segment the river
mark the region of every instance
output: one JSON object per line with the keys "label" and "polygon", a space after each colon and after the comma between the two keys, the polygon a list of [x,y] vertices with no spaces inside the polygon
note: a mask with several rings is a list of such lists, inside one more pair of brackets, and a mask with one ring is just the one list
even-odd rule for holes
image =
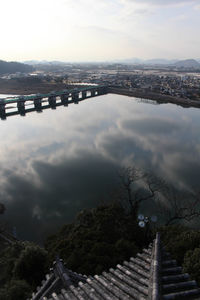
{"label": "river", "polygon": [[73,220],[78,211],[84,208],[92,207],[109,199],[111,192],[116,189],[118,181],[117,173],[120,166],[135,166],[154,173],[168,182],[173,183],[180,189],[193,189],[199,187],[200,169],[200,110],[193,108],[184,108],[171,104],[154,105],[150,103],[145,103],[130,97],[109,94],[81,101],[78,105],[71,104],[67,107],[60,106],[55,110],[48,109],[42,113],[32,112],[25,117],[17,116],[10,117],[0,123],[0,137],[1,141],[0,160],[1,164],[0,175],[0,201],[6,205],[5,215],[0,217],[10,228],[16,227],[19,238],[42,242],[49,233],[53,232],[63,224]]}

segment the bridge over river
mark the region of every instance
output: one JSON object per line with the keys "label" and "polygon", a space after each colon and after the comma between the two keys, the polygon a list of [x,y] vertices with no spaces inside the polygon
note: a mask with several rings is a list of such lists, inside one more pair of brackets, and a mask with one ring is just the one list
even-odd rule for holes
{"label": "bridge over river", "polygon": [[[94,97],[106,94],[108,90],[107,86],[103,85],[98,85],[94,86],[86,86],[79,88],[75,88],[56,92],[52,92],[45,94],[36,94],[24,96],[18,96],[8,97],[0,100],[0,118],[5,119],[9,116],[19,114],[24,116],[26,112],[35,111],[39,112],[46,108],[50,107],[54,109],[57,106],[63,105],[68,107],[68,104],[73,103],[77,104],[81,101],[87,98]],[[9,109],[14,107],[12,105],[17,105],[17,110],[13,112],[9,111]],[[26,108],[26,104],[30,103],[34,104],[34,108]],[[43,105],[43,102],[45,102],[48,101],[48,105]]]}

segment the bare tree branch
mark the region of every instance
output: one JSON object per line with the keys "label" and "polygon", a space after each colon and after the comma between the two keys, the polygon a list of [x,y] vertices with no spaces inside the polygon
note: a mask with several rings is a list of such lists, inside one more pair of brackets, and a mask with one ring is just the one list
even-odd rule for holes
{"label": "bare tree branch", "polygon": [[4,214],[5,210],[5,205],[2,203],[0,203],[0,214]]}
{"label": "bare tree branch", "polygon": [[183,193],[179,193],[172,188],[168,188],[165,192],[165,196],[166,204],[161,206],[163,206],[161,210],[166,219],[165,224],[167,226],[173,224],[177,221],[185,221],[189,222],[193,220],[195,218],[200,216],[200,194],[199,192],[193,193],[184,192],[184,195]]}
{"label": "bare tree branch", "polygon": [[[0,203],[0,214],[4,214],[5,210],[6,209],[4,204],[2,203]],[[4,232],[5,230],[5,226],[1,221],[0,226],[0,233]]]}
{"label": "bare tree branch", "polygon": [[128,207],[132,213],[136,214],[141,203],[145,201],[155,199],[158,193],[162,190],[164,185],[164,181],[148,173],[145,173],[138,169],[133,167],[129,167],[127,168],[123,168],[119,174],[120,182],[120,194],[119,192],[120,201],[128,203]]}

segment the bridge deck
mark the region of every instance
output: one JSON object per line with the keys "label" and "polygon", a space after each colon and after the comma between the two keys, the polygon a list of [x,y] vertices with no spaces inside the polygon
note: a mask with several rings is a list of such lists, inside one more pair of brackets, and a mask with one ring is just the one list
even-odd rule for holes
{"label": "bridge deck", "polygon": [[99,88],[103,88],[106,86],[100,85],[96,86],[85,86],[82,88],[78,88],[68,89],[60,91],[52,92],[44,94],[23,95],[10,97],[0,99],[0,105],[1,103],[3,104],[16,103],[20,101],[33,101],[37,99],[48,98],[52,96],[57,97],[59,97],[63,95],[69,95],[75,93],[80,93],[94,90],[98,90]]}

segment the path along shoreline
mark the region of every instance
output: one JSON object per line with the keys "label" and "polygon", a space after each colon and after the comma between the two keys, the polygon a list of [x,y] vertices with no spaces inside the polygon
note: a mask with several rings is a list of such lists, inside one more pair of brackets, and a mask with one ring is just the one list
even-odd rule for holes
{"label": "path along shoreline", "polygon": [[128,96],[145,99],[149,100],[153,100],[160,104],[165,103],[170,103],[182,106],[183,107],[191,107],[200,108],[200,98],[198,102],[198,100],[193,100],[182,98],[172,96],[168,95],[159,94],[148,91],[143,91],[139,89],[132,89],[132,90],[120,88],[109,87],[108,89],[108,93],[123,95]]}

